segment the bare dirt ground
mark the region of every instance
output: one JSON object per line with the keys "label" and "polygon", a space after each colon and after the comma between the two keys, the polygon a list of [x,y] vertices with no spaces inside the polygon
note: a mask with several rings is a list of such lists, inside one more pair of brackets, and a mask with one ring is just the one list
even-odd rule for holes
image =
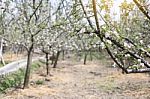
{"label": "bare dirt ground", "polygon": [[4,61],[12,62],[13,61],[19,60],[23,58],[25,58],[25,54],[19,54],[9,53],[10,52],[6,53],[3,55],[4,59]]}
{"label": "bare dirt ground", "polygon": [[[115,68],[110,67],[110,62],[106,61],[106,60],[87,62],[87,65],[83,65],[82,66],[83,62],[77,62],[66,60],[68,61],[59,61],[58,66],[58,68],[50,70],[52,76],[45,76],[45,71],[44,67],[40,67],[40,69],[32,74],[31,79],[31,84],[29,88],[27,89],[18,89],[14,91],[9,91],[7,94],[3,95],[1,99],[150,99],[150,78],[148,74],[123,74]],[[42,82],[41,86],[34,83],[38,81],[42,81]]]}

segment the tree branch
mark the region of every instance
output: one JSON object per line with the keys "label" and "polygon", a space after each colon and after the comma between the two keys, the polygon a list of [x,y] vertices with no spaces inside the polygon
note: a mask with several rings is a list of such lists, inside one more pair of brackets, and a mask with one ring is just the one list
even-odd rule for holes
{"label": "tree branch", "polygon": [[104,38],[104,36],[101,32],[100,34],[100,29],[98,19],[96,5],[96,1],[94,0],[92,0],[93,6],[93,10],[95,18],[97,29],[97,31],[95,32],[97,35],[101,40],[104,44],[106,48],[105,48],[107,52],[113,60],[121,69],[127,73],[128,73],[126,69],[127,68],[123,68],[125,67],[119,62],[118,61],[112,53],[106,43],[103,38]]}
{"label": "tree branch", "polygon": [[39,4],[34,11],[30,16],[29,20],[27,21],[30,22],[32,18],[36,13],[36,12],[41,5],[43,0],[41,0]]}
{"label": "tree branch", "polygon": [[143,69],[127,69],[128,73],[143,73],[150,72],[150,68],[147,68]]}
{"label": "tree branch", "polygon": [[83,11],[88,22],[91,28],[94,29],[94,28],[91,21],[90,20],[90,19],[87,14],[84,7],[82,0],[80,0],[80,3]]}
{"label": "tree branch", "polygon": [[150,15],[149,17],[147,10],[146,12],[142,5],[137,1],[139,0],[133,0],[134,2],[144,15],[150,20]]}

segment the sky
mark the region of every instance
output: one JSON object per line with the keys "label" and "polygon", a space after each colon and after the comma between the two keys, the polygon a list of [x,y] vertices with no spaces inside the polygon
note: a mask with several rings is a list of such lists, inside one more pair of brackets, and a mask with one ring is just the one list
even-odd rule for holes
{"label": "sky", "polygon": [[[116,13],[117,14],[115,18],[114,16],[114,20],[118,20],[119,18],[120,9],[119,8],[120,4],[125,0],[114,0],[113,10],[112,8],[111,10],[111,14]],[[128,3],[133,2],[132,0],[126,0]]]}
{"label": "sky", "polygon": [[[119,6],[124,0],[114,0],[114,4],[112,9],[111,10],[111,14],[116,13],[116,17],[115,15],[114,20],[118,20],[119,19],[119,15],[120,11]],[[58,2],[60,0],[52,0],[52,4],[56,5],[55,4],[55,2]],[[132,0],[125,0],[128,2],[132,2]],[[89,0],[83,0],[83,2],[87,2]],[[10,7],[14,7],[14,3],[13,5],[12,3]],[[0,7],[1,6],[4,4],[0,3]],[[7,0],[3,0],[3,2],[5,1]],[[98,1],[100,0],[96,0]]]}

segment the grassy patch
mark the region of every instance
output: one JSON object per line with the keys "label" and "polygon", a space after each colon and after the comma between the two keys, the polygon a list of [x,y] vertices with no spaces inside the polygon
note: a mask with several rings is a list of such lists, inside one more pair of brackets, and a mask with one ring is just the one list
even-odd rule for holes
{"label": "grassy patch", "polygon": [[38,85],[43,85],[44,83],[44,81],[42,80],[37,80],[35,83]]}
{"label": "grassy patch", "polygon": [[100,90],[106,92],[111,92],[116,90],[117,86],[117,85],[113,79],[112,78],[108,78],[103,81],[101,81],[97,82],[97,85]]}
{"label": "grassy patch", "polygon": [[0,63],[0,67],[3,67],[3,65],[4,64]]}
{"label": "grassy patch", "polygon": [[24,78],[24,75],[25,73],[23,69],[19,69],[17,72],[13,73],[10,75],[6,76],[2,78],[1,77],[0,84],[0,93],[2,93],[6,91],[6,89],[13,87],[17,87],[21,86],[23,78]]}
{"label": "grassy patch", "polygon": [[[19,70],[15,72],[10,74],[11,75],[5,76],[0,78],[0,93],[2,93],[6,92],[8,88],[15,87],[21,87],[22,85],[22,83],[24,79],[25,73],[25,69],[19,69]],[[31,68],[31,73],[36,70],[38,69],[36,68],[38,68],[43,64],[41,62],[37,61],[35,62],[33,62]],[[37,84],[43,84],[43,82],[41,81],[37,81]]]}
{"label": "grassy patch", "polygon": [[35,61],[37,62],[33,62],[31,67],[31,71],[34,71],[42,65],[42,64],[44,64],[39,61]]}
{"label": "grassy patch", "polygon": [[[5,64],[7,64],[11,62],[12,61],[5,61]],[[3,67],[3,65],[0,61],[0,67]]]}

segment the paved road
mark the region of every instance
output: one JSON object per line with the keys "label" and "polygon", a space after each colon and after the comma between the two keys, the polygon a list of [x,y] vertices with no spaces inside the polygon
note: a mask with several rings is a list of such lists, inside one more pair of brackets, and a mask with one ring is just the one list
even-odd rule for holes
{"label": "paved road", "polygon": [[[5,75],[16,71],[21,68],[24,68],[27,64],[27,59],[20,59],[22,60],[18,60],[8,64],[3,67],[0,68],[0,76],[3,75]],[[43,59],[43,57],[36,57],[35,59],[34,57],[32,61],[37,61],[35,60]]]}

